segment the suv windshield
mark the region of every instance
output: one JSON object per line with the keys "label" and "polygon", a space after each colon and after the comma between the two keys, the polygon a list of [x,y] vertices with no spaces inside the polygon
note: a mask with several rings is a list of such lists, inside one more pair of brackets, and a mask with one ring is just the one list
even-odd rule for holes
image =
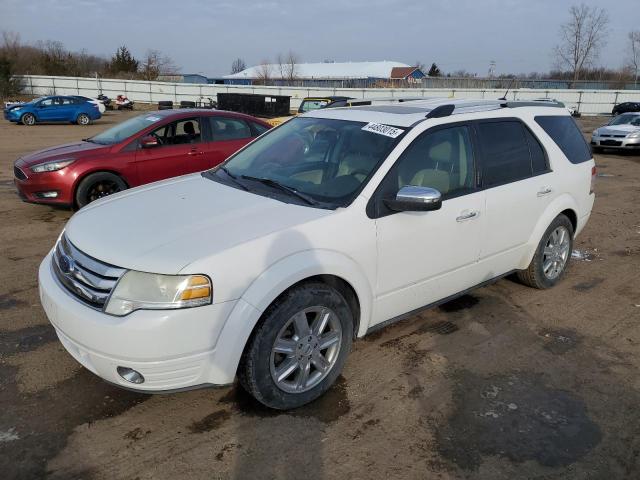
{"label": "suv windshield", "polygon": [[99,134],[92,137],[86,140],[94,143],[108,145],[118,143],[128,138],[137,133],[161,119],[162,118],[156,115],[145,114],[145,115],[138,116],[125,121],[110,128]]}
{"label": "suv windshield", "polygon": [[623,114],[614,118],[610,121],[608,125],[620,125],[627,124],[636,125],[640,125],[640,115],[634,114]]}
{"label": "suv windshield", "polygon": [[404,134],[406,129],[387,127],[381,125],[341,120],[304,117],[298,117],[269,132],[227,161],[215,174],[216,179],[227,180],[227,184],[263,194],[267,192],[287,196],[292,200],[302,204],[313,204],[327,208],[335,208],[349,204]]}

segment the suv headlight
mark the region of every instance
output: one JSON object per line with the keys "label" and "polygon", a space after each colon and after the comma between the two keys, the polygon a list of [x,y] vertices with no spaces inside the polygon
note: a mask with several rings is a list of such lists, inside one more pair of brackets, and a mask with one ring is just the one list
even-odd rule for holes
{"label": "suv headlight", "polygon": [[57,171],[62,169],[66,167],[75,161],[75,159],[63,159],[59,160],[38,164],[29,168],[34,173],[39,173]]}
{"label": "suv headlight", "polygon": [[117,316],[123,316],[140,309],[159,310],[188,308],[210,304],[212,300],[212,287],[210,279],[204,275],[168,275],[154,274],[128,270],[118,282],[108,301],[105,312]]}

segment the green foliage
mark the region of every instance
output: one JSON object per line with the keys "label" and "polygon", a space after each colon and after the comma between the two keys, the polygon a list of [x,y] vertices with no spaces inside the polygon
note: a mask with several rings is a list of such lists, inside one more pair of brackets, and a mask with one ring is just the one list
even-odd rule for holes
{"label": "green foliage", "polygon": [[7,98],[20,92],[20,84],[13,76],[13,65],[11,61],[4,57],[0,57],[0,98]]}
{"label": "green foliage", "polygon": [[110,61],[109,70],[114,73],[122,72],[127,73],[137,73],[139,65],[139,61],[135,59],[126,46],[123,45],[117,49],[115,54]]}

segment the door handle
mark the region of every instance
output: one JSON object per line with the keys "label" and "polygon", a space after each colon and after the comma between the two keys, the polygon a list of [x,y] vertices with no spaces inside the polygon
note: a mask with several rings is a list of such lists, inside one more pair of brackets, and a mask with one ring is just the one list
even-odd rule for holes
{"label": "door handle", "polygon": [[461,212],[461,215],[456,218],[456,222],[461,222],[473,219],[478,217],[480,212],[476,211],[464,211],[466,212]]}
{"label": "door handle", "polygon": [[195,150],[192,150],[187,154],[192,156],[195,155],[199,155],[204,154],[204,152]]}
{"label": "door handle", "polygon": [[538,191],[537,196],[540,197],[550,194],[553,191],[551,187],[545,186],[547,187],[540,187],[542,188]]}

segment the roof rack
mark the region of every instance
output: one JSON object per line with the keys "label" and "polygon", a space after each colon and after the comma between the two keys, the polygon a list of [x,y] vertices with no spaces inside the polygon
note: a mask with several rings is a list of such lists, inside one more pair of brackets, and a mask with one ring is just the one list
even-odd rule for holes
{"label": "roof rack", "polygon": [[438,105],[427,113],[426,118],[441,118],[456,114],[469,113],[502,109],[502,108],[539,107],[564,108],[564,104],[557,101],[515,101],[493,100],[485,100],[481,101],[461,101]]}

